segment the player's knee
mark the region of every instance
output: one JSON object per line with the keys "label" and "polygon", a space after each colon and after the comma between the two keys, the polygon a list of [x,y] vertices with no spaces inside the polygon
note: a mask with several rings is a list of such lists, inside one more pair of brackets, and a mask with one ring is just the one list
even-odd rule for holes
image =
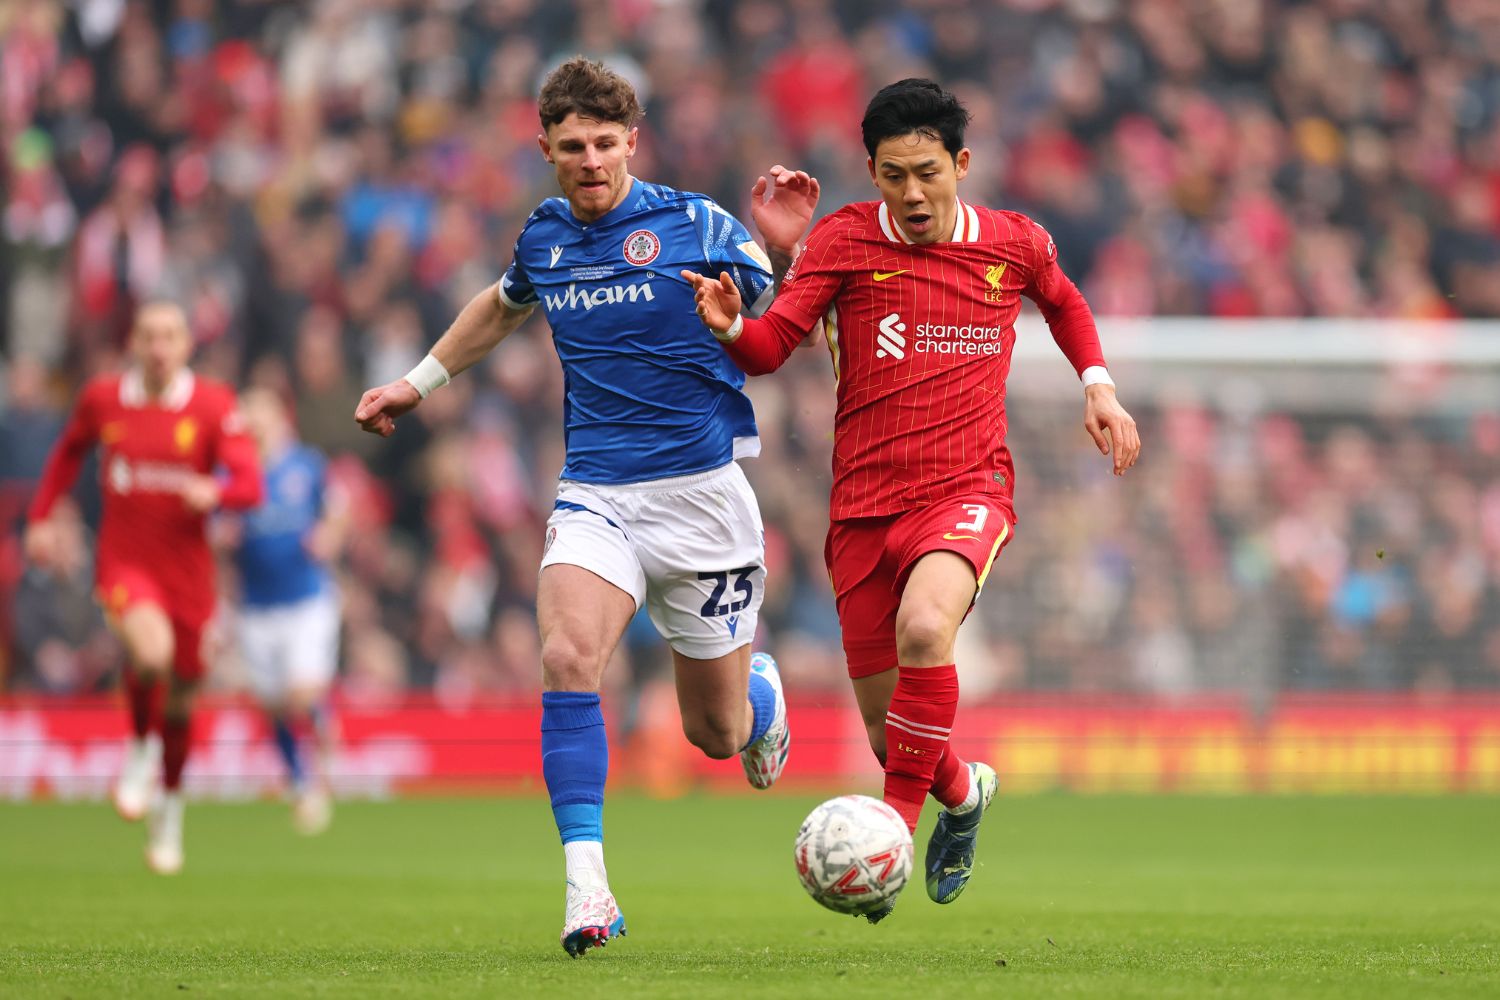
{"label": "player's knee", "polygon": [[903,608],[897,620],[896,634],[898,653],[901,663],[915,665],[932,665],[951,661],[951,650],[954,637],[952,624],[939,608],[933,607]]}
{"label": "player's knee", "polygon": [[748,734],[738,731],[744,727],[736,725],[736,721],[728,717],[710,713],[697,718],[684,719],[684,733],[689,742],[711,759],[727,759],[737,754]]}
{"label": "player's knee", "polygon": [[170,621],[161,609],[151,606],[142,606],[127,613],[120,627],[121,637],[132,666],[141,673],[164,677],[170,670],[175,653],[175,641]]}
{"label": "player's knee", "polygon": [[594,691],[598,689],[602,668],[599,656],[588,651],[567,636],[550,637],[544,644],[541,653],[544,687],[551,691]]}

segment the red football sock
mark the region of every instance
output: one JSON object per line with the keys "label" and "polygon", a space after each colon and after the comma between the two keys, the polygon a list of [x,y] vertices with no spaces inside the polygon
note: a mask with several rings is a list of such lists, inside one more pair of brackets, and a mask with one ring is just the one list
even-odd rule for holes
{"label": "red football sock", "polygon": [[967,797],[971,778],[967,764],[946,744],[934,775],[931,791],[932,796],[945,807],[952,808],[962,805]]}
{"label": "red football sock", "polygon": [[885,724],[887,745],[884,799],[902,815],[911,830],[915,830],[925,798],[933,786],[935,774],[947,745],[957,708],[958,683],[955,665],[950,664],[928,668],[899,667],[898,681],[889,706]]}
{"label": "red football sock", "polygon": [[168,717],[163,720],[162,728],[163,744],[163,785],[167,791],[177,791],[181,786],[183,773],[189,753],[191,733],[191,719]]}
{"label": "red football sock", "polygon": [[143,739],[151,732],[160,728],[161,695],[164,685],[155,677],[143,675],[136,670],[127,668],[123,677],[131,718],[132,732],[137,739]]}

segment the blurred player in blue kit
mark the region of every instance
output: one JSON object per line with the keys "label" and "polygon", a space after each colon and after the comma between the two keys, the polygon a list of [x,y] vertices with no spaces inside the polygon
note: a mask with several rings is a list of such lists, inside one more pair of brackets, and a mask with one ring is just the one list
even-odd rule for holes
{"label": "blurred player in blue kit", "polygon": [[485,356],[541,305],[564,371],[566,458],[546,536],[537,595],[543,681],[541,729],[544,777],[564,850],[567,889],[562,945],[574,957],[625,932],[625,921],[609,888],[603,854],[602,808],[609,753],[599,695],[602,674],[631,618],[642,605],[671,649],[684,732],[710,758],[740,757],[750,784],[769,788],[785,767],[790,739],[779,673],[770,656],[750,653],[765,581],[763,528],[756,499],[735,460],[759,454],[759,441],[742,374],[696,318],[692,289],[679,272],[730,276],[745,302],[763,308],[790,262],[816,202],[816,183],[805,174],[775,169],[753,188],[754,214],[770,255],[754,242],[743,224],[707,197],[641,181],[629,173],[642,111],[630,83],[599,64],[579,56],[550,73],[539,94],[540,152],[554,168],[563,197],[545,200],[526,222],[502,281],[473,298],[427,357],[406,378],[365,392],[354,415],[366,430],[384,435],[427,395]]}
{"label": "blurred player in blue kit", "polygon": [[[306,835],[322,832],[332,820],[332,803],[327,779],[337,733],[327,697],[339,662],[340,601],[329,565],[341,549],[346,531],[346,505],[328,483],[324,456],[298,440],[286,407],[273,391],[253,388],[242,395],[241,408],[249,431],[259,450],[265,478],[265,502],[240,517],[234,553],[242,594],[237,637],[254,695],[269,715],[276,747],[286,767],[295,827]],[[305,757],[303,743],[308,736],[318,750],[316,766]]]}

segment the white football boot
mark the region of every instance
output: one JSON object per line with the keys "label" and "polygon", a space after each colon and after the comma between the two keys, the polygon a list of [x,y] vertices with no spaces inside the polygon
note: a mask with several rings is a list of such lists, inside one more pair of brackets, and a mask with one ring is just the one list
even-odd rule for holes
{"label": "white football boot", "polygon": [[128,742],[123,768],[112,789],[111,798],[116,811],[125,821],[136,822],[144,818],[158,789],[162,756],[162,741],[160,735],[153,732],[144,739],[132,739]]}
{"label": "white football boot", "polygon": [[606,885],[588,889],[581,888],[570,878],[567,883],[565,923],[561,936],[561,945],[570,956],[577,958],[591,948],[605,946],[612,937],[626,935],[625,922],[613,896]]}
{"label": "white football boot", "polygon": [[784,769],[789,755],[790,734],[783,686],[775,659],[764,653],[756,653],[751,656],[750,667],[751,671],[764,677],[771,683],[776,695],[775,712],[772,722],[761,738],[747,746],[739,753],[748,782],[757,789],[767,789],[775,783]]}
{"label": "white football boot", "polygon": [[182,842],[184,802],[181,792],[164,792],[153,801],[148,818],[148,838],[145,855],[148,866],[153,872],[162,875],[175,875],[182,869],[184,860]]}
{"label": "white football boot", "polygon": [[320,834],[327,830],[331,823],[333,811],[332,799],[325,787],[316,784],[312,784],[294,793],[292,810],[294,828],[306,837]]}

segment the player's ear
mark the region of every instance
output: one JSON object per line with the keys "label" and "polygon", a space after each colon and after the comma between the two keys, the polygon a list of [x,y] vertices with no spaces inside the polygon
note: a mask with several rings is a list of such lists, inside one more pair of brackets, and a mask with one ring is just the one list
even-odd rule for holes
{"label": "player's ear", "polygon": [[877,178],[875,165],[872,157],[867,157],[867,167],[871,180],[878,188],[878,178]]}
{"label": "player's ear", "polygon": [[628,129],[626,136],[626,155],[627,159],[631,158],[636,152],[639,133],[639,127],[632,127]]}
{"label": "player's ear", "polygon": [[955,157],[955,176],[957,180],[962,180],[966,175],[969,168],[971,153],[969,147],[963,147]]}
{"label": "player's ear", "polygon": [[537,137],[539,147],[545,159],[549,164],[554,162],[551,152],[550,144],[545,133],[540,133]]}

